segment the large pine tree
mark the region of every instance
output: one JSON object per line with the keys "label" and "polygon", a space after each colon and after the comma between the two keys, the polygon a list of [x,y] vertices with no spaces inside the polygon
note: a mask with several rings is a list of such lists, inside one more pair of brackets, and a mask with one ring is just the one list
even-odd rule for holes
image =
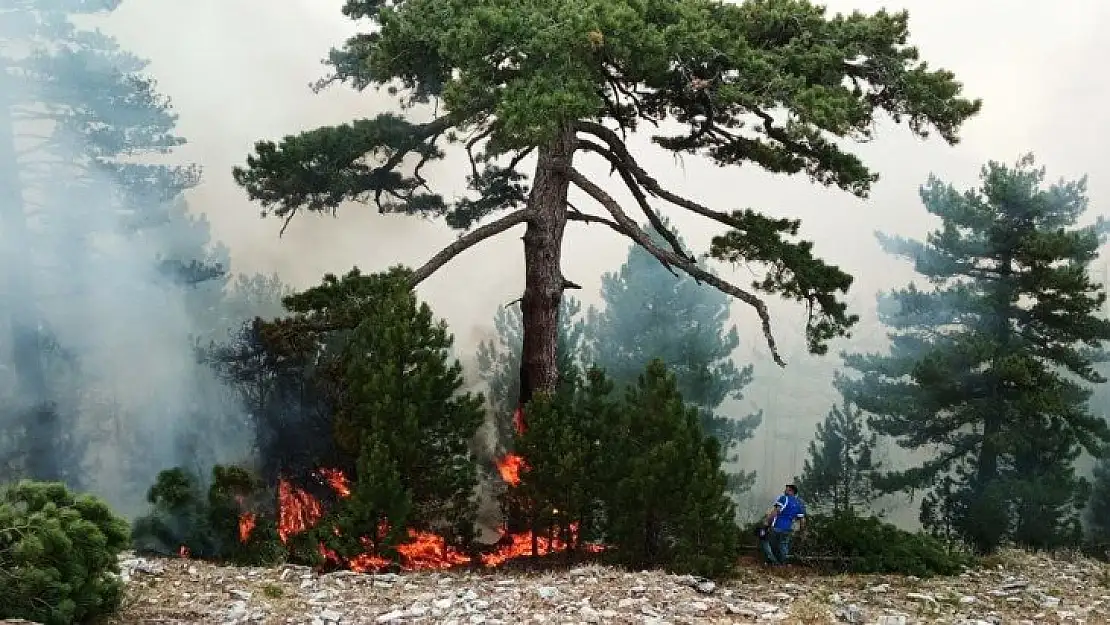
{"label": "large pine tree", "polygon": [[[798,174],[864,197],[878,177],[844,146],[871,138],[876,122],[884,113],[922,137],[932,131],[953,144],[962,122],[978,112],[981,103],[961,97],[962,86],[949,71],[928,68],[908,40],[908,13],[827,14],[825,7],[803,0],[750,0],[740,3],[711,0],[592,0],[538,3],[456,0],[346,0],[342,12],[367,26],[329,56],[335,73],[320,83],[345,82],[358,89],[388,88],[412,117],[389,112],[258,144],[234,177],[269,212],[287,221],[303,210],[331,213],[348,200],[373,199],[381,211],[444,217],[451,227],[469,230],[413,274],[414,286],[470,247],[524,224],[523,358],[520,403],[525,405],[535,393],[553,393],[558,383],[558,316],[563,290],[574,285],[560,270],[567,222],[602,224],[644,248],[660,262],[699,279],[749,305],[756,313],[774,359],[781,364],[762,291],[809,304],[809,349],[822,353],[828,339],[845,333],[855,320],[839,297],[850,286],[851,277],[814,256],[811,244],[795,240],[799,223],[729,206],[712,208],[668,190],[644,168],[624,135],[646,126],[664,129],[652,137],[654,145],[670,153],[699,154],[720,167],[753,164],[773,173]],[[749,290],[713,274],[663,228],[659,210],[663,204],[689,211],[724,229],[712,248],[715,257],[767,270]],[[445,156],[449,145],[471,156],[466,181],[474,194],[452,203],[430,189],[423,166]],[[655,231],[669,240],[662,246],[643,234],[636,217],[581,168],[587,157],[613,169]],[[570,188],[583,192],[595,213],[568,206]]]}
{"label": "large pine tree", "polygon": [[[759,413],[736,419],[716,412],[727,399],[741,400],[743,389],[752,381],[753,365],[737,367],[732,358],[740,343],[738,329],[730,323],[731,297],[682,273],[673,273],[654,259],[644,248],[632,245],[620,270],[603,275],[601,291],[602,307],[589,309],[585,329],[588,361],[604,370],[619,388],[634,384],[650,362],[661,359],[672,374],[685,401],[697,407],[701,413],[703,430],[718,440],[727,459],[732,461],[737,444],[751,437],[763,416]],[[663,245],[665,241],[647,226],[643,233]],[[749,484],[753,475],[738,476],[740,484]],[[674,239],[684,243],[676,233]]]}
{"label": "large pine tree", "polygon": [[909,286],[881,297],[879,315],[892,332],[890,353],[847,355],[846,364],[860,374],[838,380],[847,398],[874,416],[872,427],[905,448],[929,452],[918,466],[886,476],[887,489],[928,489],[937,484],[949,485],[923,502],[923,522],[951,524],[957,533],[985,552],[1009,537],[1038,547],[1069,539],[1085,489],[1071,464],[1082,449],[1098,455],[1110,440],[1110,429],[1103,419],[1093,416],[1088,408],[1089,384],[1105,381],[1092,366],[1102,342],[1110,338],[1110,323],[1098,314],[1105,299],[1103,288],[1092,281],[1088,271],[1103,239],[1102,223],[1084,227],[1076,225],[1087,209],[1086,180],[1045,185],[1043,170],[1027,155],[1010,168],[994,161],[983,168],[980,188],[962,192],[933,178],[920,190],[925,209],[942,223],[923,243],[894,237],[879,237],[888,252],[911,260],[930,287]]}

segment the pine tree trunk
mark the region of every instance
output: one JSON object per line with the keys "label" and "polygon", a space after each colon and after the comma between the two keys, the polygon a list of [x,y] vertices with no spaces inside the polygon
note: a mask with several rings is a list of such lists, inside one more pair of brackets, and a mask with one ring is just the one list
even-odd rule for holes
{"label": "pine tree trunk", "polygon": [[981,518],[989,510],[997,513],[999,503],[990,501],[988,497],[992,486],[999,478],[999,460],[1006,450],[1002,449],[1000,440],[1009,415],[1006,391],[998,377],[997,372],[1001,365],[1000,360],[1005,357],[1010,340],[1010,314],[1012,267],[1012,259],[1006,254],[999,261],[999,279],[995,294],[997,299],[994,309],[994,329],[997,353],[991,360],[991,370],[994,380],[992,391],[993,402],[983,420],[983,437],[977,460],[973,505],[972,509],[975,516],[971,521],[974,535],[981,537],[977,546],[981,551],[992,551],[1002,533],[985,531],[985,525],[992,525],[991,520]]}
{"label": "pine tree trunk", "polygon": [[574,131],[568,128],[558,138],[540,149],[529,204],[534,213],[524,234],[525,288],[521,302],[523,327],[523,339],[518,406],[523,407],[538,393],[554,393],[558,380],[558,316],[564,284],[561,268],[561,246],[567,218],[568,172],[573,155],[576,137]]}
{"label": "pine tree trunk", "polygon": [[[52,444],[61,434],[56,413],[50,404],[42,354],[38,319],[30,274],[30,245],[16,148],[11,96],[15,90],[3,82],[9,78],[6,68],[0,65],[0,281],[0,312],[9,315],[11,338],[11,355],[18,385],[16,401],[4,408],[14,411],[24,427],[26,437],[20,450],[29,477],[44,480],[57,480],[62,478],[59,460],[53,452]],[[2,427],[11,428],[12,424],[3,422]]]}

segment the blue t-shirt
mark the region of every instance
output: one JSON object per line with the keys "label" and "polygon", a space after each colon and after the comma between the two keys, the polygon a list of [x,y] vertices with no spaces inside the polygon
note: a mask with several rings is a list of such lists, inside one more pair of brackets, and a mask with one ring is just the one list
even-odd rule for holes
{"label": "blue t-shirt", "polygon": [[805,517],[805,506],[797,496],[789,496],[783,493],[774,503],[774,507],[779,510],[773,521],[773,528],[778,531],[792,531],[795,519]]}

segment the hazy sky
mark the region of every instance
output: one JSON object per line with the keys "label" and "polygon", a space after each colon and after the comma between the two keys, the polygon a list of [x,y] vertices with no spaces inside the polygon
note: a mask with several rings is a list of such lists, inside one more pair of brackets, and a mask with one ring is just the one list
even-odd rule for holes
{"label": "hazy sky", "polygon": [[[960,146],[914,140],[904,128],[885,125],[878,140],[859,151],[882,176],[870,199],[864,202],[840,191],[818,188],[803,178],[776,177],[751,169],[722,171],[688,157],[680,168],[671,157],[648,148],[641,159],[666,184],[722,209],[757,207],[774,214],[802,217],[805,237],[815,239],[818,252],[858,277],[852,298],[866,317],[876,291],[904,281],[909,274],[880,253],[872,234],[876,229],[919,237],[930,223],[917,198],[917,188],[931,172],[962,187],[975,182],[979,166],[988,158],[1012,163],[1023,152],[1034,151],[1052,178],[1089,174],[1092,212],[1101,214],[1110,202],[1110,165],[1102,148],[1110,134],[1110,80],[1101,59],[1110,59],[1110,3],[1098,0],[1072,0],[1058,5],[1030,0],[944,0],[891,2],[837,0],[827,3],[831,11],[911,8],[911,38],[931,65],[949,68],[964,82],[967,94],[984,98],[983,113],[966,126]],[[180,154],[205,166],[205,183],[191,195],[192,208],[207,213],[218,238],[230,246],[236,271],[276,271],[297,287],[315,283],[324,272],[342,272],[356,264],[370,271],[399,262],[417,266],[455,235],[440,225],[406,217],[379,217],[370,206],[343,206],[338,217],[298,217],[280,241],[278,220],[264,219],[231,180],[231,166],[242,163],[254,141],[374,114],[387,104],[384,96],[335,87],[317,96],[307,86],[326,71],[318,61],[355,29],[340,13],[341,0],[190,0],[129,0],[104,24],[129,49],[152,60],[150,71],[181,114],[180,130],[191,142]],[[462,345],[486,335],[495,307],[518,297],[523,284],[519,232],[464,255],[421,289],[438,313],[448,318]],[[607,230],[571,223],[565,247],[564,274],[584,286],[586,299],[594,299],[602,272],[616,267],[627,247]],[[753,314],[737,304],[733,315],[748,339],[741,356],[762,361]],[[690,244],[703,249],[715,230],[702,221],[671,212]],[[775,319],[780,340],[794,346],[801,331],[796,310]],[[446,190],[457,189],[463,175],[454,162],[435,169],[433,180]],[[827,389],[827,379],[813,384]],[[746,273],[734,274],[746,284]]]}

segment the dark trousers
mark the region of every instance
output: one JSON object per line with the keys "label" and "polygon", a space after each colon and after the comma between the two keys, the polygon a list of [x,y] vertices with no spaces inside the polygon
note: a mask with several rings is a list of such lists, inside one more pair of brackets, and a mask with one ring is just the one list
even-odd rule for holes
{"label": "dark trousers", "polygon": [[760,540],[760,545],[767,562],[780,565],[786,563],[789,557],[790,544],[792,533],[790,530],[771,529],[765,534],[764,538]]}

